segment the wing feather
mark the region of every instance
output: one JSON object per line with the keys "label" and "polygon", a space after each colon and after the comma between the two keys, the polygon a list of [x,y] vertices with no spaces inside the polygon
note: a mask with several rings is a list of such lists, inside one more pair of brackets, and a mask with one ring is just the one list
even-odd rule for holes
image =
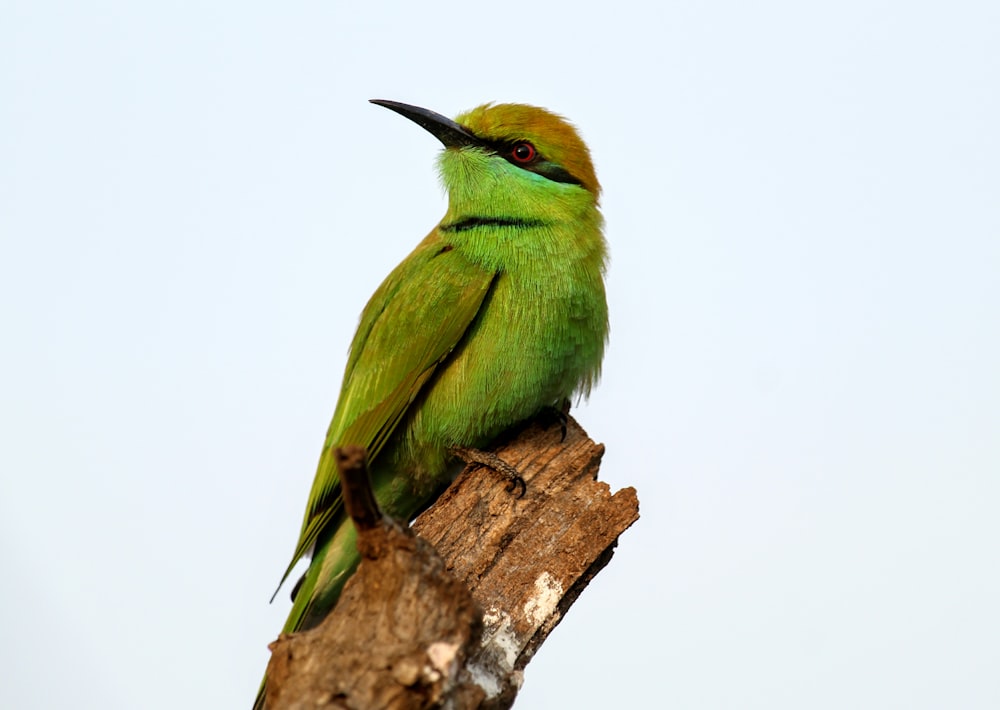
{"label": "wing feather", "polygon": [[342,504],[340,485],[333,454],[336,448],[348,445],[364,446],[370,463],[376,459],[421,390],[431,381],[437,367],[459,343],[477,315],[497,274],[468,261],[461,253],[443,245],[434,232],[388,276],[366,305],[350,350],[339,400],[324,444],[295,552],[281,582],[282,585],[297,562],[312,549],[320,533],[340,511]]}

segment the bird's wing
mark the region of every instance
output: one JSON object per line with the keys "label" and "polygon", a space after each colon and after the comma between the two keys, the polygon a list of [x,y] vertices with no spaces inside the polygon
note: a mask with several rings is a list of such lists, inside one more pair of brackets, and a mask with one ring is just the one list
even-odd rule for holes
{"label": "bird's wing", "polygon": [[333,453],[336,448],[351,444],[365,447],[369,463],[375,459],[414,399],[438,366],[459,343],[478,312],[497,274],[471,262],[465,256],[434,238],[434,232],[389,275],[366,305],[352,345],[336,410],[327,435],[310,495],[300,537],[291,562],[282,579],[282,585],[297,561],[311,549],[321,531],[340,510],[342,503],[340,484]]}

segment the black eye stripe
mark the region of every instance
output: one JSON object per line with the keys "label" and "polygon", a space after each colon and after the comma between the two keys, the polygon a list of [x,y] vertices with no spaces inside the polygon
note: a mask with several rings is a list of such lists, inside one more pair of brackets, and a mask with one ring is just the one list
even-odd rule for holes
{"label": "black eye stripe", "polygon": [[582,186],[582,182],[562,167],[556,164],[542,160],[530,166],[518,166],[543,176],[553,181],[562,183],[580,185]]}
{"label": "black eye stripe", "polygon": [[[582,185],[582,181],[575,177],[564,168],[547,160],[541,152],[530,141],[520,140],[516,141],[490,141],[485,143],[489,148],[512,164],[524,170],[533,172],[553,181],[568,184]],[[532,159],[526,162],[520,162],[514,159],[513,152],[517,146],[525,144],[531,145],[534,151],[534,155]]]}

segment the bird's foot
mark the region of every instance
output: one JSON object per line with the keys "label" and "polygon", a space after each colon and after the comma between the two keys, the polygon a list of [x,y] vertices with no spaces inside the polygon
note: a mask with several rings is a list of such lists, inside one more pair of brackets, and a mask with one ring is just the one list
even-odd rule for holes
{"label": "bird's foot", "polygon": [[520,493],[516,496],[520,498],[526,494],[526,483],[515,467],[503,461],[500,457],[493,453],[471,448],[458,446],[451,446],[448,452],[467,463],[490,468],[494,470],[508,481],[507,491],[513,492],[520,486]]}
{"label": "bird's foot", "polygon": [[543,428],[547,428],[555,424],[559,424],[561,432],[560,442],[564,442],[566,438],[567,433],[569,405],[569,399],[562,401],[561,406],[547,405],[540,410],[535,419]]}

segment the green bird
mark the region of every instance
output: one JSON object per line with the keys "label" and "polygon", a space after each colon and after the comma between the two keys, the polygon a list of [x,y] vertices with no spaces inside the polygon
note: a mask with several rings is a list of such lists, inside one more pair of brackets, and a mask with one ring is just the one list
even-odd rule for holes
{"label": "green bird", "polygon": [[[598,377],[609,329],[604,283],[607,253],[599,204],[600,188],[587,147],[571,124],[545,109],[521,104],[484,104],[451,120],[430,110],[392,101],[371,100],[419,124],[442,142],[439,170],[448,194],[448,209],[442,220],[384,280],[364,308],[349,354],[338,402],[324,443],[297,544],[282,585],[299,559],[311,554],[311,564],[293,594],[293,605],[283,633],[316,627],[335,604],[343,586],[359,563],[355,528],[345,513],[333,452],[340,446],[357,445],[366,448],[373,491],[384,513],[408,521],[460,470],[455,450],[484,448],[505,430],[577,395],[587,396]],[[254,708],[263,707],[263,683]]]}

